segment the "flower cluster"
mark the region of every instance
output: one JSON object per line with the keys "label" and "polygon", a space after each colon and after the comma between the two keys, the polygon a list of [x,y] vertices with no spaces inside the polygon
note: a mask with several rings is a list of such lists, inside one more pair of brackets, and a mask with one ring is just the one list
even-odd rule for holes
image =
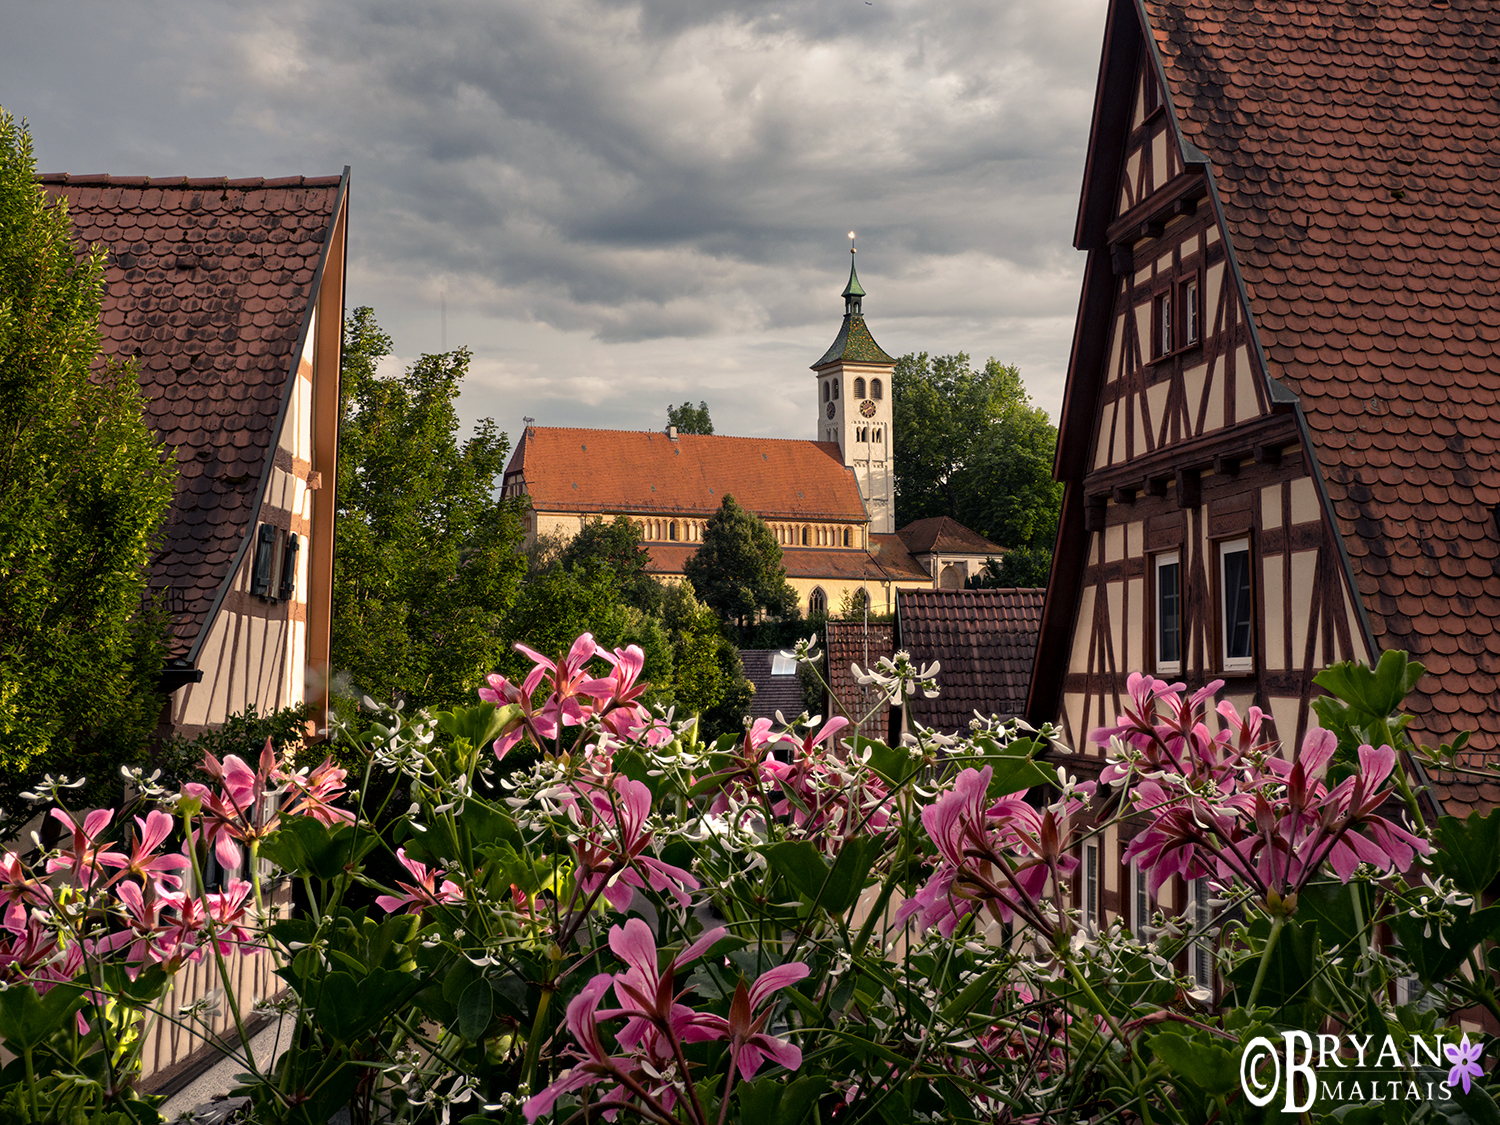
{"label": "flower cluster", "polygon": [[[725,1099],[737,1077],[750,1080],[768,1060],[795,1071],[801,1065],[802,1051],[784,1037],[768,1032],[775,993],[808,976],[809,966],[796,961],[771,968],[747,988],[742,980],[737,984],[727,1017],[697,1010],[682,1002],[688,990],[677,990],[676,975],[726,936],[723,927],[707,930],[661,970],[652,930],[643,920],[633,918],[609,931],[608,946],[625,967],[621,972],[596,974],[569,1004],[565,1021],[578,1046],[569,1049],[575,1064],[523,1106],[528,1122],[551,1112],[559,1096],[601,1085],[608,1086],[597,1104],[606,1109],[627,1106],[647,1119],[670,1120],[677,1103],[686,1101],[692,1121],[705,1122],[684,1045],[712,1041],[727,1042],[730,1054]],[[625,1022],[614,1033],[618,1054],[607,1049],[598,1023],[621,1019]],[[618,1008],[600,1009],[612,988]]]}
{"label": "flower cluster", "polygon": [[1310,730],[1292,762],[1277,755],[1275,744],[1263,738],[1263,714],[1254,707],[1242,718],[1228,700],[1217,706],[1225,725],[1215,734],[1208,730],[1203,705],[1223,684],[1216,681],[1188,697],[1182,687],[1137,674],[1127,680],[1131,704],[1115,725],[1093,731],[1092,740],[1109,745],[1111,762],[1100,781],[1129,787],[1133,808],[1151,817],[1151,826],[1132,840],[1124,858],[1149,868],[1151,893],[1173,876],[1241,881],[1268,902],[1295,894],[1326,864],[1346,883],[1363,862],[1382,872],[1405,871],[1431,847],[1427,841],[1378,812],[1396,790],[1386,785],[1397,760],[1392,747],[1359,747],[1357,769],[1330,788],[1323,779],[1337,747],[1336,735],[1324,729]]}
{"label": "flower cluster", "polygon": [[[897,920],[915,917],[923,931],[935,925],[944,937],[950,937],[964,918],[982,909],[995,922],[1009,922],[1018,917],[1044,935],[1067,926],[1058,896],[1080,861],[1071,854],[1074,821],[1084,802],[1070,793],[1041,810],[1026,802],[1024,792],[991,798],[988,794],[993,768],[961,770],[947,791],[922,811],[922,822],[939,856],[936,868],[923,887],[899,908]],[[1070,788],[1087,796],[1093,787],[1086,783]]]}

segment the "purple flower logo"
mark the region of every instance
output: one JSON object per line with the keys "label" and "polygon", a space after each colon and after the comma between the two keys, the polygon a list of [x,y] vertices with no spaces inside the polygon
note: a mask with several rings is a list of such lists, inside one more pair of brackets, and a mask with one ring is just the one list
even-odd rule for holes
{"label": "purple flower logo", "polygon": [[1471,1078],[1479,1078],[1483,1072],[1478,1060],[1482,1049],[1479,1044],[1471,1045],[1466,1033],[1459,1045],[1445,1044],[1444,1051],[1447,1059],[1454,1064],[1449,1073],[1445,1084],[1451,1088],[1461,1084],[1466,1095],[1471,1089]]}

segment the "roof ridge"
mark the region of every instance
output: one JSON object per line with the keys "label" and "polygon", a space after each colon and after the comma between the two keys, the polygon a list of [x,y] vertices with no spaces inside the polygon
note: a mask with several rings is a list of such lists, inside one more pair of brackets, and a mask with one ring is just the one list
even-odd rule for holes
{"label": "roof ridge", "polygon": [[[533,424],[529,424],[523,427],[523,431],[536,431],[545,430],[557,432],[563,431],[585,433],[596,433],[657,436],[672,441],[663,430],[652,430],[614,429],[599,427],[544,426]],[[802,443],[818,446],[837,446],[837,442],[830,442],[796,438],[721,434],[687,434],[679,432],[676,439],[680,441],[685,438],[705,438],[759,442]]]}
{"label": "roof ridge", "polygon": [[106,173],[84,174],[40,173],[33,176],[34,182],[70,185],[199,189],[216,187],[233,188],[330,187],[342,184],[343,175],[321,176],[306,176],[300,175],[277,178],[255,177],[246,178],[169,176],[163,177],[137,176],[114,176]]}

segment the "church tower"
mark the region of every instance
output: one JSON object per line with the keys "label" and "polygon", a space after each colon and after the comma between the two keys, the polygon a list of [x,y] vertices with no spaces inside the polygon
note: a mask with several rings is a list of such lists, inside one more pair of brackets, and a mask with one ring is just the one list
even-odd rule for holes
{"label": "church tower", "polygon": [[845,465],[853,469],[869,516],[871,533],[886,534],[895,532],[891,374],[896,361],[881,349],[866,327],[861,308],[864,293],[851,258],[851,273],[844,293],[845,313],[841,330],[831,347],[811,368],[817,378],[817,441],[837,442]]}

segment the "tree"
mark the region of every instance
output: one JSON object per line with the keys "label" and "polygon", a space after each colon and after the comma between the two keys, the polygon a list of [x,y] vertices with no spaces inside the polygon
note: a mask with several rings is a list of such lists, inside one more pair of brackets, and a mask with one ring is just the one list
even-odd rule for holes
{"label": "tree", "polygon": [[50,205],[35,181],[31,138],[14,118],[0,110],[0,544],[0,808],[17,813],[18,795],[43,770],[90,777],[100,799],[119,798],[119,764],[141,759],[163,703],[156,685],[164,654],[164,619],[147,596],[147,567],[171,499],[176,472],[142,416],[144,403],[131,364],[100,362],[99,321],[104,288],[105,250],[78,255],[64,204]]}
{"label": "tree", "polygon": [[966,589],[980,589],[1045,588],[1050,575],[1052,556],[1050,548],[1045,547],[1023,548],[1008,549],[1001,559],[987,559],[980,573],[966,581]]}
{"label": "tree", "polygon": [[378,327],[371,308],[358,308],[346,325],[342,372],[342,409],[332,656],[335,667],[349,673],[360,688],[379,699],[405,698],[412,707],[452,705],[470,699],[483,676],[498,664],[507,647],[499,626],[514,602],[526,562],[518,549],[524,533],[518,501],[494,499],[509,449],[508,439],[488,417],[477,423],[472,436],[460,444],[455,401],[471,360],[467,349],[423,356],[400,376],[378,376],[377,363],[391,351],[392,341]]}
{"label": "tree", "polygon": [[898,526],[933,516],[948,516],[997,543],[1009,547],[1052,548],[1061,501],[1061,486],[1051,479],[1056,432],[1041,409],[1033,407],[1016,368],[991,359],[977,372],[965,353],[931,358],[923,353],[901,357],[892,376],[896,492]]}
{"label": "tree", "polygon": [[759,612],[784,616],[798,603],[796,593],[786,581],[781,548],[766,523],[741,507],[726,493],[719,509],[708,519],[700,548],[686,563],[685,573],[697,596],[724,620],[745,630]]}
{"label": "tree", "polygon": [[589,566],[607,566],[617,583],[625,603],[646,614],[658,614],[661,604],[661,584],[648,573],[649,554],[640,528],[623,514],[608,522],[598,518],[587,521],[579,532],[561,550],[558,562],[567,569],[574,570]]}
{"label": "tree", "polygon": [[675,426],[680,433],[688,434],[711,435],[715,432],[706,402],[702,400],[695,409],[689,401],[677,407],[668,406],[667,411],[668,425]]}

